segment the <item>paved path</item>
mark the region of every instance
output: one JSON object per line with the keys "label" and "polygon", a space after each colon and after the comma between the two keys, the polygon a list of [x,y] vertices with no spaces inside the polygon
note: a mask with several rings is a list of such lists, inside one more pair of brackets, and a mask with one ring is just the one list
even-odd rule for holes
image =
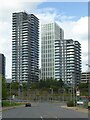
{"label": "paved path", "polygon": [[81,112],[83,112],[88,114],[88,109],[79,107],[73,107],[61,106],[63,108],[69,109]]}

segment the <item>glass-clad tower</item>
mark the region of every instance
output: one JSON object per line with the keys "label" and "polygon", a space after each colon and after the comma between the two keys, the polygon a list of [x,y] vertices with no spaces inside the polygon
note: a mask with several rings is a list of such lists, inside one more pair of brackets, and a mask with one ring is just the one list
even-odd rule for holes
{"label": "glass-clad tower", "polygon": [[80,81],[81,77],[81,44],[77,41],[75,41],[71,39],[66,39],[62,40],[62,80],[63,80],[65,84],[71,85],[74,84],[78,85]]}
{"label": "glass-clad tower", "polygon": [[61,45],[61,40],[64,39],[64,33],[62,29],[63,28],[61,28],[55,23],[50,23],[46,24],[42,24],[41,27],[41,77],[42,79],[53,78],[59,80],[61,78],[62,70],[61,65],[62,67],[61,63],[62,65],[62,60]]}
{"label": "glass-clad tower", "polygon": [[13,13],[12,20],[12,81],[17,81],[21,83],[24,82],[33,82],[38,81],[39,75],[39,22],[38,18],[34,15],[32,14],[28,14],[25,12],[21,12],[17,13]]}

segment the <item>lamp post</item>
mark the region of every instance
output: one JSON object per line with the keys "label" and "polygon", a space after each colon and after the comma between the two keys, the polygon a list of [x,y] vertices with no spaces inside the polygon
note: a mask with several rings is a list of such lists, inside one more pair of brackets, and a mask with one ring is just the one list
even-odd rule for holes
{"label": "lamp post", "polygon": [[20,87],[21,99],[23,99],[23,84],[21,82]]}
{"label": "lamp post", "polygon": [[21,99],[23,99],[23,84],[20,84],[21,88]]}
{"label": "lamp post", "polygon": [[74,101],[74,105],[75,105],[76,97],[75,93],[76,94],[75,86],[76,88],[75,83],[75,81],[74,72],[72,72],[72,97]]}
{"label": "lamp post", "polygon": [[53,88],[50,88],[51,92],[52,96],[53,94]]}
{"label": "lamp post", "polygon": [[[86,78],[88,83],[88,87],[89,89],[88,90],[89,90],[89,94],[88,94],[90,96],[90,80],[88,78]],[[88,66],[88,72],[90,67],[90,64],[86,64],[86,66]],[[86,77],[88,77],[86,76]]]}
{"label": "lamp post", "polygon": [[63,103],[65,100],[65,94],[64,96],[65,92],[65,88],[63,86]]}
{"label": "lamp post", "polygon": [[21,95],[21,91],[22,93],[23,94],[23,87],[22,89],[23,85],[22,83],[19,83],[18,90],[18,94],[19,100],[20,98],[21,100],[23,95]]}
{"label": "lamp post", "polygon": [[10,106],[11,104],[11,82],[10,84]]}
{"label": "lamp post", "polygon": [[50,88],[51,92],[51,97],[52,95],[51,99],[52,101],[53,95],[53,88]]}

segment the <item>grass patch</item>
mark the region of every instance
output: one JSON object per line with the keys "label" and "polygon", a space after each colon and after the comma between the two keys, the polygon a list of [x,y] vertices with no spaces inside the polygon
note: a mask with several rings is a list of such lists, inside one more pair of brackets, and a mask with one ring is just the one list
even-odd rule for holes
{"label": "grass patch", "polygon": [[2,107],[6,107],[15,106],[23,105],[23,103],[19,103],[7,101],[2,101]]}

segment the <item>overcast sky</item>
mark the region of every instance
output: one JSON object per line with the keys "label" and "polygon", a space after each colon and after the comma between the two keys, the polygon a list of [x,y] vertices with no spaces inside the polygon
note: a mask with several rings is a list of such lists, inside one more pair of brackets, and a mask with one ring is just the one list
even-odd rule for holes
{"label": "overcast sky", "polygon": [[[64,31],[65,39],[71,39],[79,41],[81,43],[82,55],[81,54],[82,60],[82,71],[86,71],[87,69],[86,63],[88,63],[88,2],[46,2],[46,0],[33,0],[36,2],[30,2],[30,0],[25,0],[27,2],[24,2],[24,0],[15,0],[16,1],[10,0],[3,0],[1,4],[0,2],[0,53],[2,53],[5,55],[6,59],[6,76],[7,78],[11,78],[11,74],[12,58],[12,13],[14,12],[25,11],[30,14],[31,13],[35,14],[39,19],[40,21],[40,25],[44,23],[55,21]],[[82,0],[78,0],[80,1]]]}

